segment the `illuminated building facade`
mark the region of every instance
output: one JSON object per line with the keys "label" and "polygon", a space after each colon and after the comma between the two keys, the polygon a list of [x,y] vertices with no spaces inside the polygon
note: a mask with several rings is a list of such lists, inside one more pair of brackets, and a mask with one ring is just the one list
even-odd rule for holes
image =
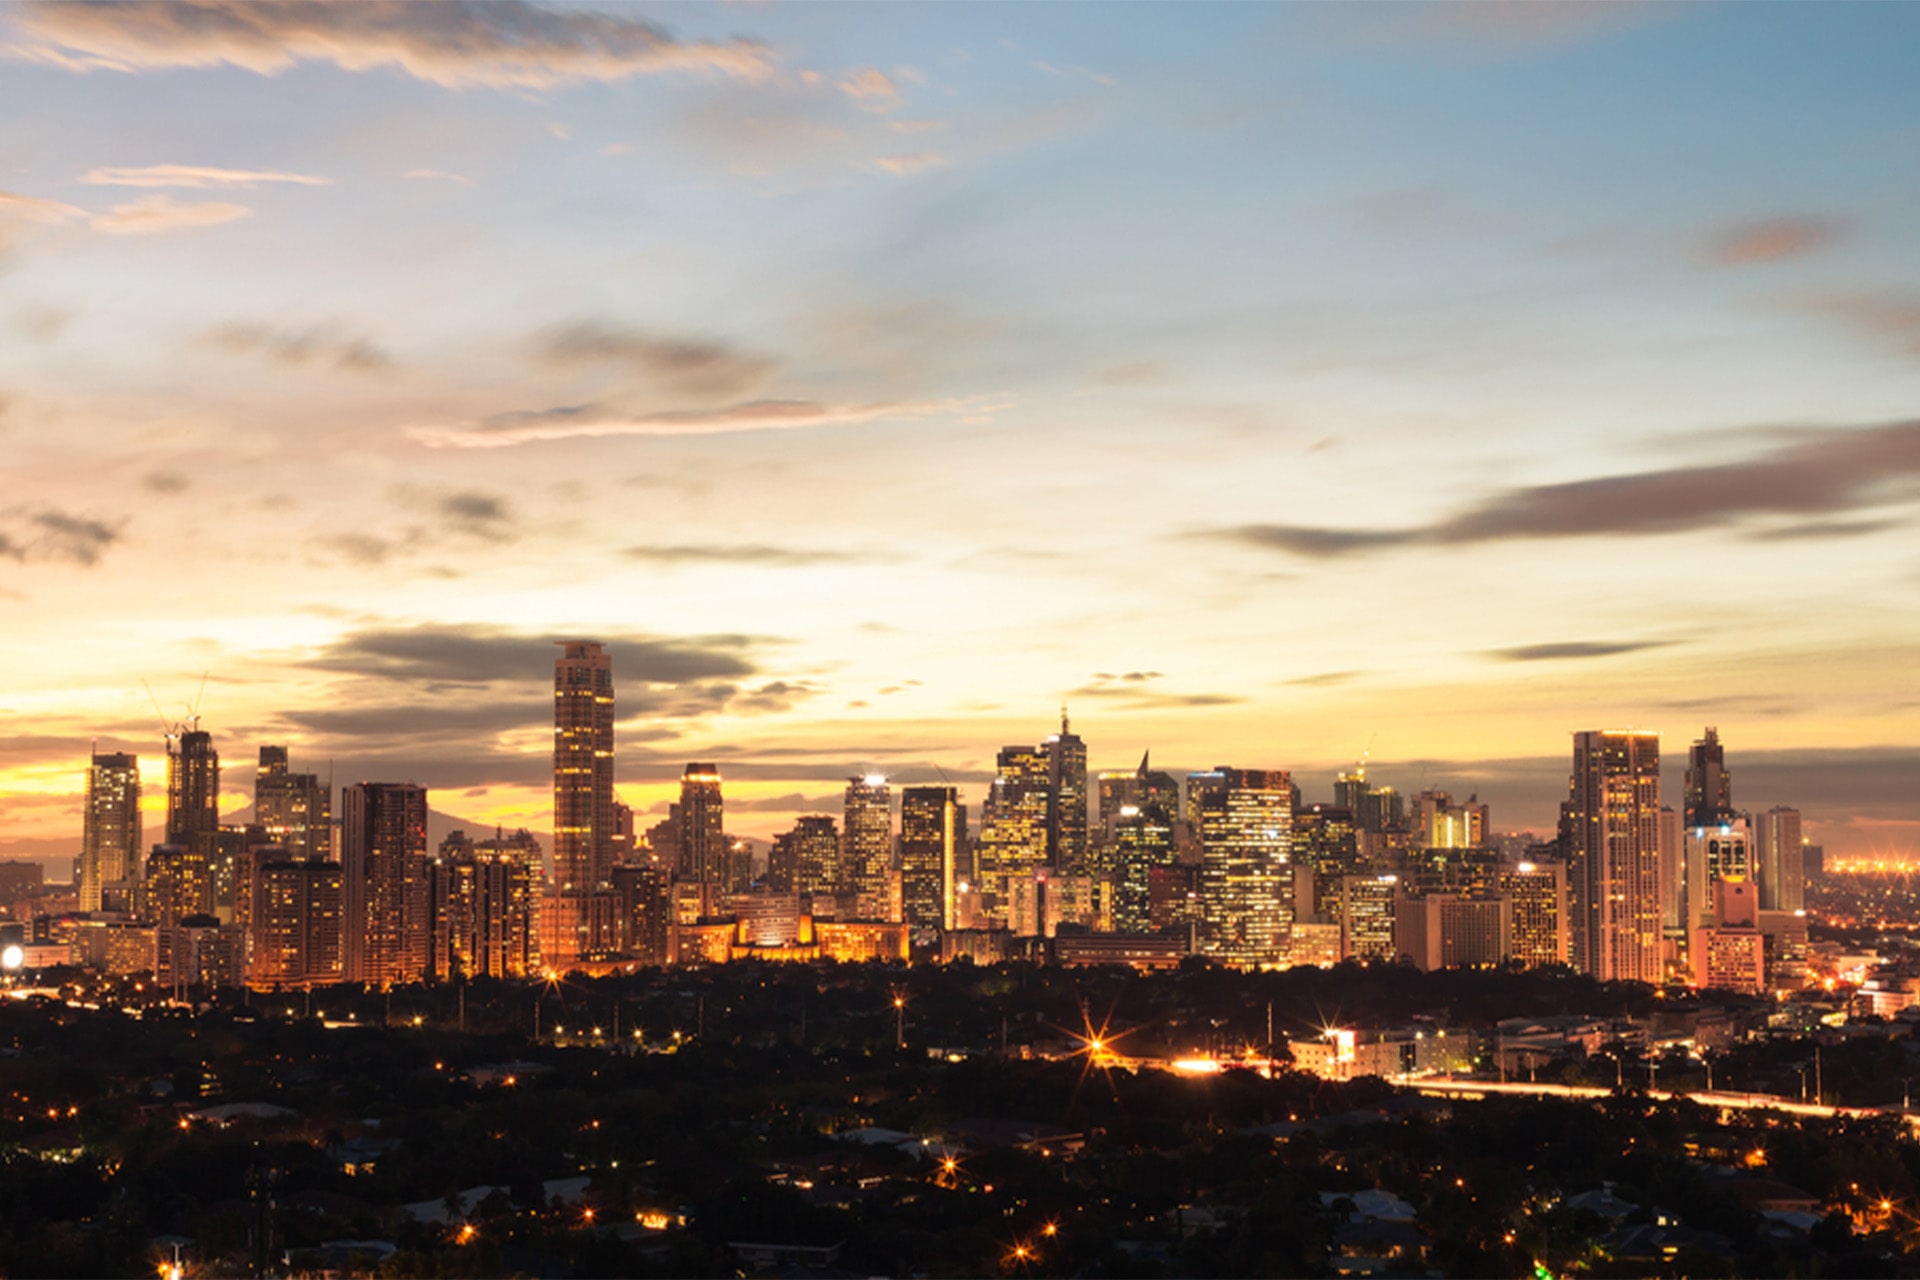
{"label": "illuminated building facade", "polygon": [[1736,819],[1722,826],[1686,830],[1683,839],[1685,875],[1684,906],[1687,928],[1692,929],[1712,922],[1714,885],[1728,878],[1751,880],[1755,872],[1751,834],[1743,820]]}
{"label": "illuminated building facade", "polygon": [[712,887],[717,892],[725,892],[729,872],[728,845],[724,832],[724,813],[721,775],[714,763],[688,763],[683,773],[678,814],[680,849],[679,873],[682,877]]}
{"label": "illuminated building facade", "polygon": [[586,892],[607,883],[613,863],[614,811],[614,693],[610,657],[599,642],[566,641],[554,668],[554,874],[561,893]]}
{"label": "illuminated building facade", "polygon": [[138,759],[132,754],[93,752],[88,770],[79,881],[79,909],[84,912],[102,911],[106,885],[122,886],[137,876],[143,840]]}
{"label": "illuminated building facade", "polygon": [[381,987],[421,980],[427,970],[431,928],[427,842],[427,791],[416,784],[361,783],[343,787],[341,839],[342,854],[345,980]]}
{"label": "illuminated building facade", "polygon": [[1714,881],[1709,922],[1696,931],[1691,949],[1695,983],[1700,987],[1761,995],[1766,989],[1765,936],[1759,927],[1758,889],[1753,881],[1740,876],[1730,876]]}
{"label": "illuminated building facade", "polygon": [[1204,794],[1200,811],[1202,851],[1200,951],[1230,963],[1250,967],[1284,962],[1292,916],[1292,875],[1290,863],[1291,779],[1283,770],[1223,769],[1223,785]]}
{"label": "illuminated building facade", "polygon": [[1660,775],[1658,734],[1629,731],[1589,731],[1575,734],[1570,794],[1565,811],[1569,841],[1569,871],[1576,967],[1603,981],[1624,980],[1659,984],[1663,975],[1659,858]]}
{"label": "illuminated building facade", "polygon": [[1003,923],[1007,919],[1008,881],[1046,865],[1051,781],[1049,765],[1043,748],[1007,745],[997,755],[996,770],[983,811],[978,874],[990,918]]}
{"label": "illuminated building facade", "polygon": [[542,969],[539,928],[544,883],[536,863],[532,866],[514,850],[484,847],[448,840],[430,865],[430,911],[432,924],[428,972],[436,978],[517,978],[537,975]]}
{"label": "illuminated building facade", "polygon": [[1084,741],[1070,731],[1070,723],[1063,707],[1060,734],[1050,736],[1042,746],[1048,762],[1050,799],[1048,810],[1047,859],[1050,866],[1063,871],[1079,872],[1086,860],[1088,844],[1087,750]]}
{"label": "illuminated building facade", "polygon": [[195,729],[168,737],[168,807],[166,844],[200,847],[205,853],[219,825],[218,806],[220,775],[219,758],[209,733]]}
{"label": "illuminated building facade", "polygon": [[252,907],[247,927],[247,985],[257,991],[302,990],[343,981],[343,864],[319,858],[293,860],[268,858],[254,866],[249,897]]}
{"label": "illuminated building facade", "polygon": [[294,858],[330,857],[333,852],[330,789],[316,774],[291,772],[287,747],[268,744],[260,748],[254,791],[254,822],[263,828],[267,843],[287,849]]}
{"label": "illuminated building facade", "polygon": [[900,852],[904,920],[917,927],[950,929],[956,927],[953,910],[956,888],[961,881],[959,851],[964,838],[964,814],[956,788],[949,786],[916,786],[902,789]]}
{"label": "illuminated building facade", "polygon": [[1413,807],[1413,840],[1415,848],[1438,849],[1464,849],[1485,847],[1489,842],[1491,829],[1488,806],[1477,801],[1477,795],[1471,796],[1463,803],[1456,803],[1448,791],[1428,790],[1415,795]]}
{"label": "illuminated building facade", "polygon": [[796,819],[795,825],[776,839],[769,863],[793,866],[794,890],[806,895],[837,893],[841,887],[840,840],[834,817],[825,815],[805,815]]}
{"label": "illuminated building facade", "polygon": [[891,790],[885,778],[878,775],[850,777],[845,791],[841,862],[847,888],[857,896],[856,917],[865,920],[899,920],[901,912],[894,890],[893,845]]}
{"label": "illuminated building facade", "polygon": [[1398,954],[1395,934],[1397,901],[1399,893],[1398,878],[1392,875],[1374,876],[1351,875],[1341,877],[1339,922],[1342,930],[1341,954],[1344,959],[1393,961]]}
{"label": "illuminated building facade", "polygon": [[1510,953],[1510,903],[1503,897],[1440,892],[1417,896],[1404,896],[1396,906],[1396,937],[1398,953],[1410,958],[1415,967],[1427,971],[1458,967],[1487,968],[1499,965]]}
{"label": "illuminated building facade", "polygon": [[1500,874],[1499,889],[1511,906],[1510,957],[1528,967],[1568,964],[1570,955],[1567,878],[1565,865],[1522,862]]}
{"label": "illuminated building facade", "polygon": [[1789,807],[1777,806],[1758,816],[1754,828],[1756,839],[1755,869],[1759,885],[1760,907],[1763,911],[1799,912],[1805,905],[1804,839],[1800,811]]}
{"label": "illuminated building facade", "polygon": [[613,873],[614,886],[620,900],[622,945],[628,956],[642,963],[657,965],[667,963],[672,916],[671,877],[666,869],[640,865],[616,867]]}
{"label": "illuminated building facade", "polygon": [[1122,807],[1114,823],[1111,865],[1113,929],[1125,933],[1143,933],[1152,929],[1151,877],[1155,868],[1172,867],[1175,853],[1172,818],[1159,804]]}

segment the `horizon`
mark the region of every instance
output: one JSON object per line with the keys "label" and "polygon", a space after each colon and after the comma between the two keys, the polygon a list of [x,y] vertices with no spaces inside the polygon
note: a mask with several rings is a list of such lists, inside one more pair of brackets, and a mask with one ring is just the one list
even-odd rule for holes
{"label": "horizon", "polygon": [[1793,805],[1830,855],[1919,860],[1920,407],[1920,6],[1290,5],[973,6],[450,4],[298,10],[256,3],[69,5],[0,0],[0,110],[11,123],[0,178],[0,859],[78,847],[87,744],[137,753],[152,802],[162,724],[193,703],[230,760],[223,810],[238,809],[258,744],[288,744],[299,769],[416,780],[473,824],[551,831],[551,635],[595,635],[615,654],[621,796],[647,819],[692,759],[720,763],[736,833],[764,838],[862,772],[979,782],[1002,744],[1039,741],[1064,702],[1101,768],[1138,759],[1291,769],[1308,795],[1361,758],[1400,791],[1479,792],[1499,828],[1550,831],[1575,731],[1625,721],[1660,727],[1671,781],[1703,725],[1724,731],[1737,807]]}

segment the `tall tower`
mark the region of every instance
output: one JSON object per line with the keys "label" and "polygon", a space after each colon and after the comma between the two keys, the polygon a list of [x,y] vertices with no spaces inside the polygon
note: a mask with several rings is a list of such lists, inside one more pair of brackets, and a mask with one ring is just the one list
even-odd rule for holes
{"label": "tall tower", "polygon": [[893,898],[891,791],[885,776],[876,775],[850,777],[845,794],[841,872],[847,886],[858,895],[857,913],[864,919],[898,919]]}
{"label": "tall tower", "polygon": [[1758,891],[1759,909],[1795,912],[1804,908],[1804,843],[1801,812],[1790,807],[1777,806],[1756,817]]}
{"label": "tall tower", "polygon": [[1291,821],[1291,778],[1284,770],[1221,769],[1222,785],[1203,794],[1200,816],[1203,857],[1201,867],[1201,951],[1245,967],[1279,964],[1286,958],[1292,922]]}
{"label": "tall tower", "polygon": [[957,789],[950,786],[917,786],[903,789],[900,845],[904,919],[914,926],[954,929],[954,895],[957,882],[964,878],[957,867],[963,820]]}
{"label": "tall tower", "polygon": [[590,891],[609,881],[613,862],[614,832],[613,753],[614,696],[610,657],[597,642],[565,641],[555,667],[554,813],[555,833],[555,881],[562,893]]}
{"label": "tall tower", "polygon": [[168,812],[166,842],[196,849],[204,855],[210,854],[212,842],[219,828],[218,800],[220,777],[219,759],[209,732],[193,729],[168,738]]}
{"label": "tall tower", "polygon": [[1715,727],[1707,727],[1702,738],[1691,745],[1684,777],[1685,799],[1684,825],[1693,829],[1721,826],[1732,822],[1735,815],[1731,798],[1731,773],[1726,768],[1724,750]]}
{"label": "tall tower", "polygon": [[264,828],[272,844],[285,848],[292,859],[325,858],[333,853],[329,788],[313,773],[291,773],[287,747],[264,744],[260,749],[254,792],[254,821]]}
{"label": "tall tower", "polygon": [[414,784],[360,783],[342,788],[342,876],[343,950],[345,981],[381,986],[420,980],[426,970],[430,940],[426,788]]}
{"label": "tall tower", "polygon": [[1016,745],[1005,747],[998,753],[996,775],[990,786],[982,817],[977,876],[994,918],[1006,920],[1009,880],[1027,876],[1046,863],[1051,787],[1050,768],[1043,749]]}
{"label": "tall tower", "polygon": [[728,849],[724,834],[724,815],[720,775],[714,763],[688,763],[683,773],[679,808],[680,874],[682,878],[712,886],[717,893],[726,891],[728,878]]}
{"label": "tall tower", "polygon": [[1658,984],[1662,978],[1662,928],[1659,829],[1660,818],[1658,734],[1627,731],[1576,732],[1567,810],[1575,967],[1603,981],[1626,980]]}
{"label": "tall tower", "polygon": [[1083,740],[1071,732],[1069,719],[1063,706],[1060,733],[1049,737],[1044,745],[1048,762],[1051,799],[1048,816],[1047,857],[1050,865],[1062,871],[1076,873],[1081,870],[1087,856],[1088,814],[1087,750]]}
{"label": "tall tower", "polygon": [[139,808],[140,786],[137,756],[130,754],[104,754],[93,752],[88,770],[79,892],[81,911],[91,912],[103,909],[103,886],[127,881],[137,876],[142,845],[142,820]]}

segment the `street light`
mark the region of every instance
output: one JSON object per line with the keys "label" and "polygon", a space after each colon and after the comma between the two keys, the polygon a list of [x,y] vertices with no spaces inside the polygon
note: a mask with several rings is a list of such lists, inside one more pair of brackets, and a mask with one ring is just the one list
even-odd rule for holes
{"label": "street light", "polygon": [[905,1049],[904,1036],[904,1009],[905,1001],[903,996],[895,994],[893,998],[893,1004],[896,1014],[896,1049]]}

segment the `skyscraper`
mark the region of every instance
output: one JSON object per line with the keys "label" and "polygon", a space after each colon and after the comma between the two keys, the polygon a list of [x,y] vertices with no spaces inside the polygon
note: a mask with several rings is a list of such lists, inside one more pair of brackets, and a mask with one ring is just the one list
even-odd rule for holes
{"label": "skyscraper", "polygon": [[103,886],[123,884],[137,875],[142,844],[142,819],[139,809],[140,787],[138,761],[134,754],[104,754],[93,752],[88,770],[79,886],[80,910],[90,912],[103,909]]}
{"label": "skyscraper", "polygon": [[954,929],[954,893],[960,878],[957,865],[963,811],[958,802],[958,790],[950,786],[917,786],[903,789],[900,846],[904,919],[915,926]]}
{"label": "skyscraper", "polygon": [[1048,815],[1047,855],[1049,864],[1057,869],[1071,873],[1079,873],[1086,858],[1088,830],[1087,750],[1084,741],[1070,731],[1070,723],[1063,706],[1060,734],[1050,736],[1042,746],[1047,756],[1051,797]]}
{"label": "skyscraper", "polygon": [[343,890],[341,864],[322,859],[280,860],[265,858],[250,870],[252,883],[246,896],[252,905],[247,921],[248,985],[262,991],[305,989],[342,982]]}
{"label": "skyscraper", "polygon": [[394,783],[358,783],[342,788],[342,870],[343,950],[345,981],[383,986],[420,980],[426,970],[431,929],[427,845],[427,792],[423,786]]}
{"label": "skyscraper", "polygon": [[315,773],[291,773],[287,747],[266,744],[260,747],[254,794],[254,821],[264,828],[268,839],[296,859],[330,856],[333,851],[329,789]]}
{"label": "skyscraper", "polygon": [[775,862],[793,867],[793,882],[791,886],[774,886],[784,892],[787,888],[805,895],[829,895],[839,892],[842,886],[840,859],[840,840],[835,819],[826,815],[806,815],[798,818],[793,828],[776,839],[776,853],[770,856],[770,866]]}
{"label": "skyscraper", "polygon": [[1016,745],[1004,747],[998,754],[996,773],[987,794],[978,849],[978,877],[991,919],[1006,921],[1009,880],[1026,876],[1046,863],[1051,783],[1050,768],[1043,749]]}
{"label": "skyscraper", "polygon": [[1707,727],[1702,738],[1691,745],[1684,777],[1685,809],[1685,826],[1691,829],[1717,827],[1731,822],[1735,816],[1731,798],[1732,775],[1726,768],[1724,750],[1715,727]]}
{"label": "skyscraper", "polygon": [[1113,928],[1119,932],[1144,933],[1151,928],[1151,880],[1154,869],[1172,867],[1174,859],[1173,817],[1161,803],[1151,802],[1141,805],[1123,805],[1115,817],[1111,871]]}
{"label": "skyscraper", "polygon": [[1657,734],[1630,731],[1576,732],[1569,800],[1565,812],[1568,828],[1575,967],[1603,981],[1628,980],[1658,984],[1662,979],[1659,843],[1659,746]]}
{"label": "skyscraper", "polygon": [[1223,768],[1220,785],[1204,790],[1199,811],[1202,848],[1200,950],[1244,967],[1281,964],[1285,959],[1292,919],[1292,873],[1290,864],[1291,780],[1286,771]]}
{"label": "skyscraper", "polygon": [[1567,964],[1569,948],[1566,868],[1560,864],[1538,864],[1523,861],[1500,875],[1499,889],[1511,903],[1511,958],[1527,967]]}
{"label": "skyscraper", "polygon": [[168,810],[166,843],[198,848],[210,854],[212,838],[219,828],[218,802],[220,778],[219,757],[213,746],[210,733],[196,729],[168,737]]}
{"label": "skyscraper", "polygon": [[615,812],[613,790],[614,696],[610,656],[596,642],[566,641],[555,665],[554,816],[555,829],[554,866],[555,881],[562,893],[590,891],[608,882],[613,862]]}
{"label": "skyscraper", "polygon": [[1792,807],[1776,806],[1757,818],[1755,825],[1759,910],[1792,912],[1802,910],[1805,904],[1804,840],[1801,813]]}
{"label": "skyscraper", "polygon": [[713,887],[715,894],[726,891],[729,874],[729,849],[724,833],[724,814],[721,777],[714,763],[689,763],[683,771],[678,816],[680,844],[679,870],[682,878]]}
{"label": "skyscraper", "polygon": [[899,920],[893,896],[891,793],[886,778],[876,775],[850,777],[845,794],[841,864],[846,887],[858,895],[857,915],[864,920]]}

